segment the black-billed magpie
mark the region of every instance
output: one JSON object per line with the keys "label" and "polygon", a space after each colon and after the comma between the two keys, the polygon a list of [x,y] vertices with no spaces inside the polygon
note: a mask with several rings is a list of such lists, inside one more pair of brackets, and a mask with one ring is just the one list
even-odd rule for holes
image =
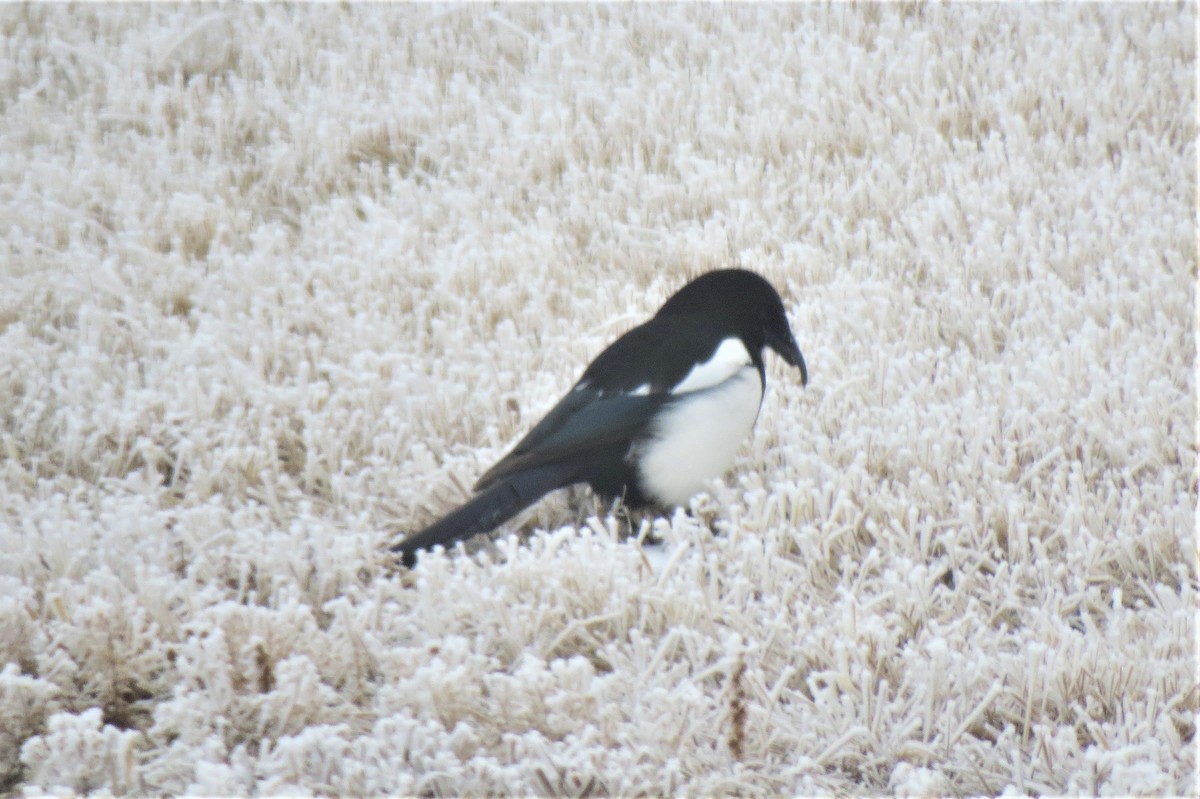
{"label": "black-billed magpie", "polygon": [[477,481],[473,498],[438,521],[394,546],[407,566],[414,566],[417,551],[458,541],[491,530],[553,490],[584,482],[604,498],[621,498],[628,507],[681,505],[729,467],[739,446],[756,421],[765,388],[764,347],[770,347],[789,364],[800,369],[801,383],[807,385],[807,367],[791,330],[780,295],[766,279],[745,269],[724,269],[700,275],[669,298],[653,318],[619,337],[590,364],[572,390],[504,457]]}

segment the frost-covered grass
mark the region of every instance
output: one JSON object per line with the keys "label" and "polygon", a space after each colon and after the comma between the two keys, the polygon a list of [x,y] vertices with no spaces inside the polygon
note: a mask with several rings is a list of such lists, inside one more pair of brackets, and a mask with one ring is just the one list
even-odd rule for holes
{"label": "frost-covered grass", "polygon": [[[20,5],[0,9],[0,792],[447,794],[1196,794],[1196,669],[1195,104],[1194,6],[772,7],[228,7]],[[812,373],[808,390],[775,363],[761,417],[734,470],[686,512],[647,523],[665,543],[650,554],[560,495],[537,506],[481,554],[428,557],[412,574],[392,569],[385,545],[444,510],[569,386],[589,359],[696,272],[735,263],[762,272],[781,289]]]}

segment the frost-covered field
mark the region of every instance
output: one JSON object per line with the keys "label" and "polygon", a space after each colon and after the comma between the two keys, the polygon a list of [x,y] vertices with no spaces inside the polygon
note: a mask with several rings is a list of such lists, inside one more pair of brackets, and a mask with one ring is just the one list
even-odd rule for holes
{"label": "frost-covered field", "polygon": [[[181,7],[32,5],[0,8],[0,792],[446,794],[1196,794],[1196,669],[1195,117],[1194,6],[974,7]],[[580,495],[551,497],[478,554],[429,557],[411,574],[392,567],[385,545],[444,511],[574,380],[588,360],[698,271],[735,264],[761,271],[781,289],[813,378],[807,391],[775,361],[757,430],[732,471],[690,510],[644,524],[665,543],[647,555]]]}

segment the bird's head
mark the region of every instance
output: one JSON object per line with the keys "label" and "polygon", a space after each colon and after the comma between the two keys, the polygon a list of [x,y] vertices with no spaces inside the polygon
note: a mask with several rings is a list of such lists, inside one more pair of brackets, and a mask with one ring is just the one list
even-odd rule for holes
{"label": "bird's head", "polygon": [[756,273],[741,269],[724,269],[705,273],[685,285],[664,304],[658,315],[681,313],[704,315],[717,322],[722,320],[733,328],[754,353],[759,353],[765,347],[772,349],[788,364],[800,369],[802,385],[806,385],[808,378],[806,364],[789,324],[781,297],[768,281]]}

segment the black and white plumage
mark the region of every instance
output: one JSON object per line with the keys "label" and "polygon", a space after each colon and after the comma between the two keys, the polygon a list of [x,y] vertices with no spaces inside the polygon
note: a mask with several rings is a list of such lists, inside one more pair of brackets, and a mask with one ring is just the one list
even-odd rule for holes
{"label": "black and white plumage", "polygon": [[456,510],[393,547],[411,567],[419,550],[452,543],[493,529],[552,490],[583,482],[605,498],[621,497],[628,507],[681,505],[727,469],[756,420],[765,388],[764,348],[769,347],[800,372],[802,385],[807,383],[806,365],[789,326],[780,296],[768,281],[751,271],[730,268],[703,274],[672,295],[653,318],[619,337],[591,363],[574,387],[508,454],[483,475],[474,487],[476,495]]}

